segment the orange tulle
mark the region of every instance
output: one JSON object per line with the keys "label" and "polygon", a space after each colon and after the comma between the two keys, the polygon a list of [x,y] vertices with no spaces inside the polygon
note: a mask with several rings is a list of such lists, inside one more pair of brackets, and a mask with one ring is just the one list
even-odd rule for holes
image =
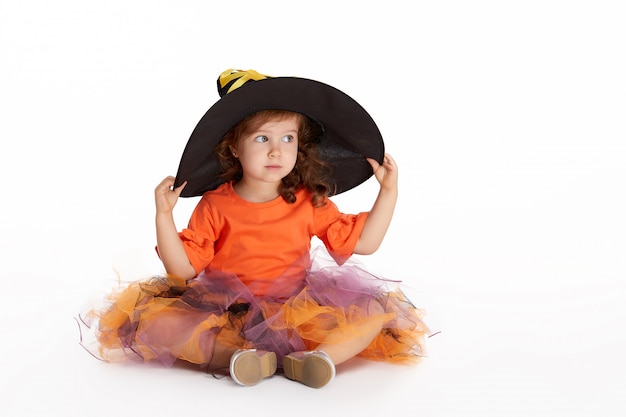
{"label": "orange tulle", "polygon": [[[308,279],[300,292],[286,299],[257,298],[239,287],[236,278],[220,276],[202,276],[187,283],[174,277],[158,277],[145,281],[132,283],[110,296],[106,308],[92,310],[83,322],[92,327],[95,338],[96,355],[107,361],[115,361],[133,356],[145,362],[159,361],[164,365],[172,365],[177,359],[207,367],[212,362],[215,346],[257,348],[276,351],[279,358],[293,351],[314,349],[321,344],[339,344],[361,336],[375,329],[380,329],[378,335],[359,356],[372,360],[406,364],[415,363],[425,354],[423,341],[428,329],[422,320],[422,312],[413,306],[401,291],[389,291],[367,285],[359,279],[351,286],[340,287],[336,282],[344,282],[333,275],[332,279],[316,273],[315,279]],[[356,276],[350,271],[349,278]]]}

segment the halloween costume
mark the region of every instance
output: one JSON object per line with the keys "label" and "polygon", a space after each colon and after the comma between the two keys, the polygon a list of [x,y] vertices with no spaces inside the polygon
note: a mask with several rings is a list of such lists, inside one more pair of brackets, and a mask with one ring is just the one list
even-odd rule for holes
{"label": "halloween costume", "polygon": [[[373,172],[364,157],[382,160],[384,149],[380,133],[370,116],[353,100],[338,90],[315,81],[289,77],[269,79],[255,72],[228,71],[220,76],[217,87],[223,97],[205,114],[192,134],[182,157],[177,176],[177,184],[187,181],[186,196],[203,195],[186,228],[179,233],[189,259],[198,275],[188,281],[169,276],[134,282],[110,295],[107,306],[83,316],[83,323],[93,331],[97,344],[86,348],[106,360],[135,358],[146,362],[157,361],[168,367],[180,359],[210,368],[214,345],[265,350],[276,353],[279,368],[287,353],[314,349],[321,343],[326,343],[329,332],[340,329],[344,340],[358,336],[366,323],[375,323],[383,330],[360,355],[369,359],[403,363],[414,362],[424,354],[423,339],[428,330],[421,318],[421,312],[396,288],[398,283],[375,276],[350,259],[368,214],[342,214],[330,199],[321,207],[312,206],[310,191],[303,189],[296,191],[296,203],[287,203],[281,197],[265,203],[251,203],[240,198],[234,191],[231,183],[221,181],[219,164],[207,149],[213,147],[233,125],[247,115],[263,109],[281,109],[301,112],[321,124],[324,133],[317,143],[332,168],[334,193],[343,192],[365,181]],[[319,248],[311,252],[311,239],[314,235],[320,239],[327,251]]]}

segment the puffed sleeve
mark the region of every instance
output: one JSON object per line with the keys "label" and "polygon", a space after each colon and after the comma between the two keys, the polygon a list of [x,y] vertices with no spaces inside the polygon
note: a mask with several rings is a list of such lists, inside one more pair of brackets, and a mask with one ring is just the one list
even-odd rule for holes
{"label": "puffed sleeve", "polygon": [[194,210],[190,218],[188,227],[178,233],[190,262],[196,271],[197,274],[203,271],[213,258],[215,253],[215,242],[219,233],[219,225],[206,198],[202,198]]}
{"label": "puffed sleeve", "polygon": [[360,236],[369,212],[364,212],[357,214],[347,214],[341,213],[333,202],[327,199],[325,205],[315,209],[315,230],[314,234],[322,241],[337,264],[341,265],[351,256]]}

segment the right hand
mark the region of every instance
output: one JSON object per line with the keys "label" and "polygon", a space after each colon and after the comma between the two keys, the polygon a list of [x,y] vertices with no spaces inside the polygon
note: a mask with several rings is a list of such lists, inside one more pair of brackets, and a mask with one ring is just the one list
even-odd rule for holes
{"label": "right hand", "polygon": [[172,190],[176,178],[172,176],[168,176],[155,188],[155,201],[157,213],[167,214],[171,213],[183,189],[187,183],[186,181],[178,187]]}

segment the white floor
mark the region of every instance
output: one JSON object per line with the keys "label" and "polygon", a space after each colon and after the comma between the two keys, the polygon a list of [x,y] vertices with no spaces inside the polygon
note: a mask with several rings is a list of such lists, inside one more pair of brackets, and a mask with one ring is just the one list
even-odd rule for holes
{"label": "white floor", "polygon": [[215,412],[259,413],[266,416],[283,409],[310,417],[323,412],[379,414],[391,411],[413,411],[425,416],[477,415],[484,416],[556,416],[587,415],[620,416],[626,411],[623,376],[626,369],[623,353],[626,342],[621,330],[624,326],[623,296],[608,288],[589,287],[576,297],[562,303],[558,294],[482,294],[452,290],[447,285],[436,289],[438,321],[441,333],[428,340],[429,356],[415,368],[355,360],[339,367],[336,378],[329,386],[314,390],[277,375],[253,387],[238,387],[228,378],[218,379],[190,367],[164,368],[102,363],[96,360],[79,346],[77,326],[72,317],[73,294],[70,290],[42,283],[31,301],[24,303],[18,289],[33,282],[34,277],[24,276],[16,286],[11,302],[19,303],[14,310],[3,305],[2,325],[6,335],[2,348],[2,394],[3,416],[46,415],[53,410],[68,416],[91,415],[106,416],[112,413],[166,415],[174,413]]}
{"label": "white floor", "polygon": [[[4,183],[0,216],[0,251],[3,288],[0,305],[0,408],[2,416],[49,415],[75,416],[220,414],[375,415],[396,411],[422,416],[626,416],[626,289],[626,189],[626,78],[624,12],[613,1],[575,2],[415,2],[412,12],[393,3],[317,1],[315,9],[284,1],[227,3],[216,7],[212,2],[98,1],[0,1],[0,171]],[[387,149],[399,162],[401,194],[393,224],[380,251],[362,260],[374,272],[404,281],[414,302],[426,309],[428,323],[440,333],[428,340],[428,357],[412,368],[356,360],[339,367],[335,382],[316,391],[278,376],[248,389],[188,368],[169,369],[100,363],[80,347],[75,317],[83,306],[112,286],[118,272],[128,280],[159,270],[154,253],[152,189],[164,176],[174,174],[187,138],[203,113],[217,98],[214,79],[225,68],[253,68],[271,75],[295,75],[322,80],[343,89],[366,107],[382,129]],[[346,213],[368,210],[377,191],[371,181],[335,200]],[[180,201],[176,221],[183,228],[195,201]]]}

